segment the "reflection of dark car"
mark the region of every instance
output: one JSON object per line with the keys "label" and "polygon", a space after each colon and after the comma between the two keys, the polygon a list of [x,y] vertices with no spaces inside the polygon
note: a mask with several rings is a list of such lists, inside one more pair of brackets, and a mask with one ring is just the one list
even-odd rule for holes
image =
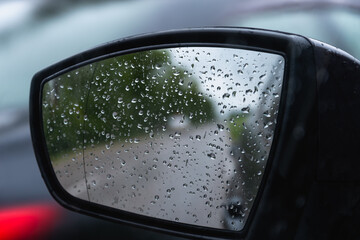
{"label": "reflection of dark car", "polygon": [[[70,12],[49,13],[27,22],[28,30],[22,25],[14,27],[14,31],[8,29],[0,33],[1,51],[0,63],[6,70],[1,73],[1,79],[8,79],[2,85],[0,104],[0,110],[19,107],[15,110],[0,114],[0,122],[4,127],[0,126],[0,172],[3,180],[0,186],[1,191],[5,193],[0,196],[0,203],[3,209],[13,205],[20,206],[29,202],[53,202],[42,183],[33,157],[28,127],[26,108],[29,82],[32,74],[50,63],[90,47],[96,44],[120,37],[136,33],[181,27],[211,25],[242,25],[285,30],[291,32],[298,31],[298,33],[323,40],[350,52],[356,56],[360,56],[359,46],[355,40],[359,34],[358,29],[354,28],[359,21],[357,2],[348,1],[342,4],[346,8],[333,8],[327,6],[325,1],[319,1],[318,5],[309,2],[297,5],[283,5],[281,1],[277,2],[273,6],[265,1],[259,3],[230,1],[220,2],[213,1],[196,3],[197,9],[192,1],[165,3],[153,3],[154,7],[149,15],[154,15],[158,18],[143,20],[139,18],[133,29],[120,30],[124,24],[131,27],[130,21],[125,21],[121,19],[115,24],[108,22],[92,27],[90,32],[82,32],[83,40],[75,32],[81,28],[87,27],[86,19],[94,13],[112,16],[116,11],[109,13],[109,8],[93,5],[81,10],[82,6],[74,7]],[[126,227],[119,229],[119,225],[113,224],[60,210],[65,212],[57,220],[53,237],[68,236],[80,238],[93,237],[97,234],[103,237],[109,237],[123,235],[125,231],[131,239],[142,238],[149,235],[148,231],[139,236],[139,230]],[[138,11],[137,6],[143,6],[141,11],[146,15],[149,4],[145,2],[119,4],[115,6],[123,8],[129,7],[130,14]],[[96,31],[99,38],[92,40],[87,39]],[[104,28],[106,23],[106,29],[116,29],[101,34]],[[315,24],[303,24],[310,18]],[[74,31],[70,31],[69,22],[73,23]],[[55,45],[59,52],[54,57]],[[295,27],[299,23],[306,28]],[[39,50],[48,46],[52,49]],[[156,238],[160,238],[155,233],[151,233]],[[29,50],[30,46],[38,52]],[[50,29],[57,29],[56,34]],[[241,208],[234,212],[242,212]],[[94,229],[88,226],[97,226]],[[28,59],[33,57],[36,61]],[[161,13],[152,14],[157,11]],[[73,35],[77,36],[75,41]],[[19,52],[13,49],[20,49]],[[184,19],[184,15],[189,16]]]}
{"label": "reflection of dark car", "polygon": [[274,105],[278,106],[280,101],[278,89],[273,90],[273,83],[269,82],[264,88],[263,94],[266,95],[259,104],[259,108],[254,113],[250,115],[248,120],[245,124],[245,130],[235,138],[235,142],[232,146],[231,150],[236,163],[236,171],[242,173],[241,179],[232,179],[230,186],[229,199],[227,203],[228,207],[227,213],[224,217],[224,224],[234,224],[234,222],[240,223],[245,216],[245,212],[248,211],[246,204],[246,200],[253,199],[253,192],[257,192],[266,166],[266,159],[268,154],[269,154],[273,136],[270,125],[276,125],[276,119],[273,117],[278,115],[278,111],[276,108],[268,109],[268,106]]}

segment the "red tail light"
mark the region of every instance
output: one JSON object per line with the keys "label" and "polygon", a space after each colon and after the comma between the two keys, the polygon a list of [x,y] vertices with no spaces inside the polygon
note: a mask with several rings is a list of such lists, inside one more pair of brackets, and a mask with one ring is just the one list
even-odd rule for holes
{"label": "red tail light", "polygon": [[44,239],[54,228],[60,216],[60,208],[53,204],[35,204],[33,205],[29,205],[16,207],[4,208],[0,209],[0,239],[5,240],[35,239]]}

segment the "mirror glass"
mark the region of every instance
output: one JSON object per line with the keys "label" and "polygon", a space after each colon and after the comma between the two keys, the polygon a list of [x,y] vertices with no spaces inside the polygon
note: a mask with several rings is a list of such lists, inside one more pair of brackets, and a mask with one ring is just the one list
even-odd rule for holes
{"label": "mirror glass", "polygon": [[240,49],[213,47],[180,47],[150,50],[117,56],[95,62],[65,73],[46,82],[42,91],[42,106],[43,126],[49,157],[59,182],[67,192],[78,198],[125,211],[167,220],[201,226],[238,231],[243,228],[256,197],[268,158],[274,135],[284,73],[284,58],[276,54]]}

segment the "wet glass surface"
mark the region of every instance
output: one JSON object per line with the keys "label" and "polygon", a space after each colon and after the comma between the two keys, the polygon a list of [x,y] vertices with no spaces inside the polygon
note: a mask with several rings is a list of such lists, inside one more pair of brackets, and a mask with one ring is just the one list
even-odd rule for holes
{"label": "wet glass surface", "polygon": [[64,189],[74,196],[100,204],[135,213],[167,220],[208,227],[238,231],[242,229],[254,202],[264,171],[269,154],[275,129],[284,72],[284,57],[274,54],[238,49],[210,47],[182,47],[145,51],[111,58],[87,65],[50,80],[43,87],[43,121],[48,150],[56,175]]}

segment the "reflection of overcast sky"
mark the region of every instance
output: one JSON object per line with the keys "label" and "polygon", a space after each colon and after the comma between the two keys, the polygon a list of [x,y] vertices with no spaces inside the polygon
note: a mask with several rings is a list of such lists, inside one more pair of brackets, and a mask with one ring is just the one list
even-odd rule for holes
{"label": "reflection of overcast sky", "polygon": [[[273,84],[276,86],[272,93],[276,91],[280,95],[282,79],[284,72],[284,59],[281,55],[255,51],[239,49],[211,47],[184,47],[180,48],[171,49],[173,65],[187,69],[199,83],[200,91],[207,97],[214,101],[217,108],[217,115],[222,111],[225,116],[230,112],[239,112],[245,108],[256,106],[262,101],[261,97],[261,93],[266,91],[267,88]],[[279,80],[275,80],[276,76]]]}

